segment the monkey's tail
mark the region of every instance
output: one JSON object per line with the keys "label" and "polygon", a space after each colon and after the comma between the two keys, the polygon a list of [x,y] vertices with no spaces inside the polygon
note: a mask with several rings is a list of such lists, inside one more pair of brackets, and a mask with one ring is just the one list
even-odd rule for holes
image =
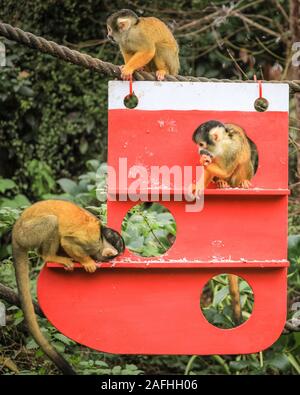
{"label": "monkey's tail", "polygon": [[16,279],[24,317],[30,332],[36,342],[46,354],[65,375],[76,375],[76,373],[70,365],[49,343],[43,335],[40,329],[34,310],[31,293],[30,293],[28,252],[16,245],[13,239],[13,256],[16,275]]}
{"label": "monkey's tail", "polygon": [[239,285],[238,283],[239,277],[235,275],[229,273],[228,278],[229,288],[229,292],[231,297],[231,301],[233,312],[233,317],[236,325],[240,325],[242,322],[241,304],[240,299]]}

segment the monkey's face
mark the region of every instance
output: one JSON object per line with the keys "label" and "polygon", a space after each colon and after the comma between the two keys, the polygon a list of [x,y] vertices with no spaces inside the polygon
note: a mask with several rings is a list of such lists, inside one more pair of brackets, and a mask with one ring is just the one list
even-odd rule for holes
{"label": "monkey's face", "polygon": [[213,154],[215,156],[219,154],[220,148],[222,144],[221,143],[226,137],[226,128],[222,123],[218,121],[213,120],[204,123],[199,126],[195,131],[192,138],[194,142],[198,145],[199,149],[199,154],[203,154],[203,150],[207,153]]}
{"label": "monkey's face", "polygon": [[131,27],[137,23],[139,19],[137,15],[131,10],[124,9],[111,15],[107,20],[107,33],[108,31],[107,37],[110,41],[119,43],[124,35],[125,33],[129,31]]}
{"label": "monkey's face", "polygon": [[111,26],[109,25],[107,25],[107,37],[111,42],[116,43],[116,39],[115,41],[113,30]]}
{"label": "monkey's face", "polygon": [[107,261],[112,259],[124,252],[125,248],[125,244],[123,239],[121,235],[116,231],[112,229],[107,227],[101,226],[101,238],[98,251],[91,256],[97,261]]}

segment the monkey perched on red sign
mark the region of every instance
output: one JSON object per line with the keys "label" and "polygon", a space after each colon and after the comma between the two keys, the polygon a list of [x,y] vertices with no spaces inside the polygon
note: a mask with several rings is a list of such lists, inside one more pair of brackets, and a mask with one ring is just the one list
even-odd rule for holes
{"label": "monkey perched on red sign", "polygon": [[66,374],[76,374],[68,363],[49,343],[45,338],[40,329],[35,314],[30,291],[28,251],[36,249],[45,262],[50,261],[60,263],[68,270],[72,270],[75,262],[79,262],[87,272],[91,273],[95,271],[97,267],[95,261],[102,261],[112,259],[124,251],[124,241],[118,232],[103,226],[97,218],[87,211],[70,202],[58,200],[49,200],[36,203],[24,210],[22,214],[13,227],[12,238],[13,255],[18,289],[24,316],[30,332],[36,341],[48,357]]}

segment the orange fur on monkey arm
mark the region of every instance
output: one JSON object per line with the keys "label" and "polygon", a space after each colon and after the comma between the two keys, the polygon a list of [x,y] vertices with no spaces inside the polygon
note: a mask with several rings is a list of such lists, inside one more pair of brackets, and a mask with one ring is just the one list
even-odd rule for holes
{"label": "orange fur on monkey arm", "polygon": [[124,61],[125,64],[127,64],[132,57],[133,55],[131,53],[127,53],[126,51],[121,49],[121,51]]}
{"label": "orange fur on monkey arm", "polygon": [[230,177],[232,173],[233,170],[231,169],[223,169],[218,165],[216,163],[212,163],[208,165],[206,165],[204,171],[206,175],[207,172],[205,179],[209,180],[209,175],[211,178],[216,177],[217,177],[221,179],[226,179]]}
{"label": "orange fur on monkey arm", "polygon": [[151,61],[155,54],[155,49],[154,49],[152,50],[151,50],[136,52],[125,65],[122,69],[122,76],[126,77],[130,75],[136,70],[143,67]]}

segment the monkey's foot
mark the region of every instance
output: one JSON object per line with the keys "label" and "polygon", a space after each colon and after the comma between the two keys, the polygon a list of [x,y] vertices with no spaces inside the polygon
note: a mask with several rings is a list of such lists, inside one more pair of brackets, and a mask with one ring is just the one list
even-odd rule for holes
{"label": "monkey's foot", "polygon": [[198,199],[204,194],[204,190],[202,184],[191,184],[188,188],[188,193],[189,197],[196,199]]}
{"label": "monkey's foot", "polygon": [[250,181],[248,180],[244,180],[240,183],[239,187],[242,188],[248,189],[251,188],[252,185]]}
{"label": "monkey's foot", "polygon": [[202,195],[203,196],[204,194],[204,189],[202,188],[197,188],[195,191],[194,195],[196,199],[200,199]]}
{"label": "monkey's foot", "polygon": [[222,180],[220,180],[220,179],[216,181],[217,188],[223,189],[224,188],[230,188],[230,185],[226,182],[228,181]]}
{"label": "monkey's foot", "polygon": [[87,272],[92,273],[96,271],[97,267],[96,263],[94,261],[90,261],[92,262],[82,263],[82,265]]}
{"label": "monkey's foot", "polygon": [[65,270],[68,271],[73,271],[74,267],[74,263],[71,261],[63,263],[64,267]]}
{"label": "monkey's foot", "polygon": [[166,73],[166,71],[164,70],[157,70],[156,73],[156,77],[158,81],[163,81],[165,77]]}
{"label": "monkey's foot", "polygon": [[45,262],[55,262],[60,264],[63,265],[64,269],[68,271],[73,271],[74,267],[74,264],[71,258],[67,257],[63,257],[55,255],[43,255],[42,257]]}

